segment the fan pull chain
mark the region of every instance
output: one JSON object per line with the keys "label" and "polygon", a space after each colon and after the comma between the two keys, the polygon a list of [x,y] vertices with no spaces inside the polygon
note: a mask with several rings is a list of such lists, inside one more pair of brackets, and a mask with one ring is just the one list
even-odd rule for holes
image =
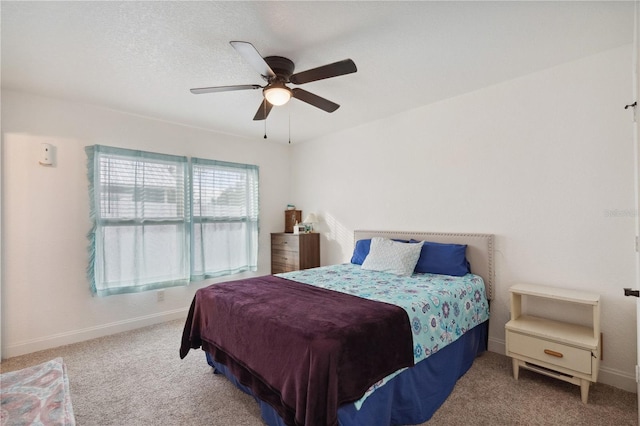
{"label": "fan pull chain", "polygon": [[289,106],[289,130],[288,128],[289,135],[289,139],[288,143],[291,144],[291,111]]}
{"label": "fan pull chain", "polygon": [[267,100],[263,101],[264,120],[264,139],[267,139],[267,135],[266,124],[267,120],[266,111],[266,101]]}

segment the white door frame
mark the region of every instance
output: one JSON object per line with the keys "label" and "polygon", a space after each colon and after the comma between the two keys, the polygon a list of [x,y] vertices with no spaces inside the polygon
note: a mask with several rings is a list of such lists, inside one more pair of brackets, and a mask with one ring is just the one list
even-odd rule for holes
{"label": "white door frame", "polygon": [[[634,1],[634,30],[632,70],[632,100],[631,104],[636,103],[634,107],[631,107],[635,125],[633,125],[633,137],[636,163],[635,170],[636,213],[636,242],[638,242],[640,231],[640,154],[639,150],[640,146],[640,107],[637,103],[640,98],[640,59],[639,55],[640,45],[640,0]],[[636,377],[638,406],[638,419],[640,424],[640,382],[639,377],[640,355],[640,298],[636,298],[636,307],[637,361],[636,368]],[[640,254],[638,247],[638,243],[636,243],[636,279],[635,288],[640,290]]]}

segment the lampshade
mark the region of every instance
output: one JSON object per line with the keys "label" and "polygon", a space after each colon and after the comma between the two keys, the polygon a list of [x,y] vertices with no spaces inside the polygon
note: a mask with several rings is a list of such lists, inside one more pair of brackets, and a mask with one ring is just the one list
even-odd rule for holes
{"label": "lampshade", "polygon": [[309,213],[306,217],[304,221],[304,223],[318,223],[318,219],[316,215],[313,213]]}
{"label": "lampshade", "polygon": [[264,96],[268,102],[275,106],[279,106],[283,105],[287,103],[291,97],[291,90],[281,83],[274,83],[269,86],[263,90]]}

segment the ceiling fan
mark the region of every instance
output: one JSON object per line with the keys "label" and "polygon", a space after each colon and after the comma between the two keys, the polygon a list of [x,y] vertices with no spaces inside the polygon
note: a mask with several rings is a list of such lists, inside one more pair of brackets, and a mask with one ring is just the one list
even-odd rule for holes
{"label": "ceiling fan", "polygon": [[256,84],[194,88],[189,90],[194,94],[200,94],[230,91],[263,89],[264,98],[253,120],[263,120],[267,118],[273,106],[285,105],[292,97],[330,113],[338,109],[340,105],[305,90],[298,88],[291,89],[285,84],[290,83],[297,85],[357,72],[356,65],[351,59],[347,59],[294,74],[294,63],[288,58],[277,56],[262,57],[257,50],[251,43],[242,41],[231,41],[230,43],[236,50],[262,77],[267,83],[264,87]]}

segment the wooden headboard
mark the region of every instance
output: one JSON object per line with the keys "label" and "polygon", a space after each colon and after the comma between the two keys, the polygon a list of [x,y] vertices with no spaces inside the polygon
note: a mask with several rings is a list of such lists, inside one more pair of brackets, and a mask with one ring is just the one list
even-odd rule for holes
{"label": "wooden headboard", "polygon": [[460,233],[408,232],[357,230],[354,233],[354,242],[363,239],[378,237],[393,239],[403,239],[407,240],[411,239],[441,243],[466,244],[467,246],[466,256],[471,266],[471,272],[482,277],[484,281],[486,290],[487,298],[492,301],[494,294],[494,281],[495,277],[494,260],[494,234]]}

